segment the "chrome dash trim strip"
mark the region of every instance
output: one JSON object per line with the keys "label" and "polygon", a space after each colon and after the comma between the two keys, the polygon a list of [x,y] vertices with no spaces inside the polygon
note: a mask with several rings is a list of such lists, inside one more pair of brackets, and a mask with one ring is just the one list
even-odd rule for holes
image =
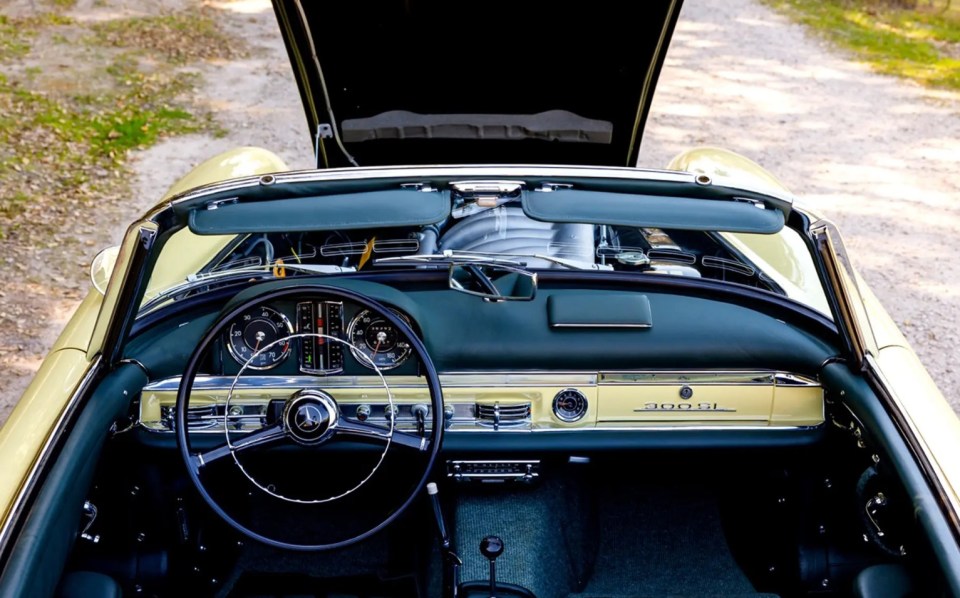
{"label": "chrome dash trim strip", "polygon": [[11,539],[14,525],[21,515],[27,500],[34,491],[36,486],[39,474],[45,467],[49,459],[53,448],[63,436],[65,423],[71,419],[76,411],[81,397],[85,395],[93,379],[100,369],[102,358],[99,354],[92,362],[55,423],[53,430],[47,438],[38,456],[15,497],[12,505],[0,529],[0,555],[7,555],[8,543]]}
{"label": "chrome dash trim strip", "polygon": [[675,385],[679,384],[719,386],[734,385],[738,386],[749,385],[805,387],[819,387],[820,383],[815,378],[787,372],[754,370],[678,370],[676,371],[612,371],[599,373],[599,385],[606,385]]}
{"label": "chrome dash trim strip", "polygon": [[[556,374],[522,373],[464,374],[440,374],[441,386],[448,388],[458,388],[482,386],[511,387],[542,386],[567,386],[571,385],[592,386],[597,385],[597,375],[588,373]],[[360,388],[383,388],[382,382],[375,376],[243,376],[238,381],[235,390],[287,387]],[[227,390],[233,381],[232,376],[197,376],[194,385],[194,391]],[[175,391],[179,389],[180,377],[176,376],[152,382],[143,388],[144,392]],[[390,388],[426,388],[426,381],[413,376],[398,376],[390,379]]]}
{"label": "chrome dash trim strip", "polygon": [[600,323],[556,323],[549,326],[552,328],[585,328],[608,329],[647,329],[652,328],[652,324],[639,324],[617,323],[604,324]]}
{"label": "chrome dash trim strip", "polygon": [[823,428],[826,424],[820,423],[810,426],[783,426],[751,425],[736,423],[731,425],[715,424],[692,424],[686,425],[680,422],[674,425],[665,425],[661,424],[646,426],[639,426],[635,425],[600,425],[593,427],[561,428],[526,428],[495,431],[489,428],[460,428],[452,427],[444,433],[451,434],[464,433],[468,434],[481,433],[500,434],[529,433],[576,433],[596,431],[607,432],[612,432],[677,431],[809,431],[815,431]]}
{"label": "chrome dash trim strip", "polygon": [[[639,386],[672,385],[682,384],[687,385],[734,386],[752,385],[802,387],[819,387],[820,383],[815,378],[793,373],[774,371],[720,370],[715,371],[705,370],[650,371],[568,372],[508,372],[498,373],[462,372],[440,374],[441,385],[448,388],[483,387],[570,386],[624,385]],[[363,388],[382,388],[382,383],[374,376],[261,376],[242,376],[236,386],[236,390],[286,387]],[[197,376],[193,390],[203,391],[224,390],[231,386],[232,376]],[[144,392],[177,391],[181,377],[175,376],[152,382],[143,388]],[[414,376],[396,376],[390,383],[391,388],[425,388],[425,382]]]}
{"label": "chrome dash trim strip", "polygon": [[[520,426],[502,426],[496,431],[492,425],[481,425],[476,423],[456,422],[445,430],[444,434],[475,434],[480,433],[496,435],[511,434],[552,433],[575,434],[586,432],[596,432],[695,431],[812,431],[824,428],[825,423],[807,426],[774,426],[766,425],[759,420],[756,425],[747,424],[741,419],[731,424],[718,423],[714,424],[671,422],[651,422],[651,425],[639,425],[634,421],[620,423],[607,421],[604,425],[573,427],[535,427],[530,425]],[[190,429],[190,434],[208,434],[212,433],[223,434],[222,429],[213,430],[207,429]],[[159,434],[169,434],[171,430],[145,426],[146,431]],[[398,422],[397,431],[413,432],[417,429],[413,425],[402,425]]]}

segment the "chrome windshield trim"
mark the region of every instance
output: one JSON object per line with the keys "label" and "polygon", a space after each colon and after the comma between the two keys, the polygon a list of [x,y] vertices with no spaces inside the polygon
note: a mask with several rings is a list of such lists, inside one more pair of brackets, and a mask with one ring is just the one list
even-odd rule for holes
{"label": "chrome windshield trim", "polygon": [[[384,178],[479,177],[514,178],[534,177],[593,178],[685,183],[696,183],[696,174],[686,172],[633,168],[629,167],[516,165],[450,166],[442,165],[426,165],[422,166],[399,166],[348,168],[294,171],[274,174],[276,184],[282,184],[350,180],[372,180]],[[187,191],[157,205],[154,209],[162,209],[188,201],[219,193],[259,187],[262,174],[211,184]],[[739,185],[729,188],[758,193],[794,205],[794,196],[766,188],[743,186]]]}
{"label": "chrome windshield trim", "polygon": [[22,516],[26,501],[33,493],[36,488],[39,474],[45,467],[51,455],[52,450],[63,436],[64,432],[64,424],[72,418],[77,409],[80,399],[86,392],[100,368],[102,357],[98,355],[90,364],[86,372],[55,423],[53,430],[47,438],[36,459],[14,499],[11,507],[0,529],[0,555],[6,555],[15,523]]}

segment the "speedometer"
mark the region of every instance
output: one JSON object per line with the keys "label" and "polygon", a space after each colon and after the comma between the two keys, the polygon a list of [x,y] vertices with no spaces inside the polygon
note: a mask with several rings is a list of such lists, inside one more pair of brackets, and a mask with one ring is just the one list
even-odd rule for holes
{"label": "speedometer", "polygon": [[[349,324],[347,332],[353,356],[363,365],[370,368],[372,363],[382,370],[387,370],[400,366],[410,355],[412,350],[408,340],[386,319],[370,310],[363,310],[354,317]],[[406,317],[394,311],[397,316],[410,323]]]}
{"label": "speedometer", "polygon": [[[276,341],[293,334],[293,326],[285,315],[272,308],[264,306],[249,310],[240,315],[229,327],[227,347],[232,357],[240,364],[249,363],[248,368],[259,370],[270,369],[280,364],[290,353],[290,341],[272,344]],[[266,347],[270,348],[256,354]]]}

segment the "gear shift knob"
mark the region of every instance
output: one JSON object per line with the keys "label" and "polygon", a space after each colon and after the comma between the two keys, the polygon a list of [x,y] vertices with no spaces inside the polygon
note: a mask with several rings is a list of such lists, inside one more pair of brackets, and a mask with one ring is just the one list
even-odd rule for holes
{"label": "gear shift knob", "polygon": [[497,594],[496,575],[496,566],[495,561],[503,552],[505,547],[503,541],[500,537],[491,535],[483,538],[480,543],[480,550],[482,555],[489,560],[490,567],[489,590],[491,598],[496,598]]}
{"label": "gear shift knob", "polygon": [[482,538],[480,545],[480,551],[483,556],[491,562],[496,560],[504,551],[504,543],[502,539],[493,535]]}

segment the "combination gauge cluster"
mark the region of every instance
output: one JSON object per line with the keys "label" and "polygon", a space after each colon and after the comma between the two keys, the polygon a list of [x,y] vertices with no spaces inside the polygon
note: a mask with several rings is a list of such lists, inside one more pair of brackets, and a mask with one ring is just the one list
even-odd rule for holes
{"label": "combination gauge cluster", "polygon": [[[321,375],[337,374],[352,369],[359,371],[378,369],[387,370],[398,368],[406,362],[412,353],[412,348],[407,338],[388,321],[376,312],[335,301],[312,300],[259,306],[241,314],[229,326],[225,343],[229,355],[244,370],[269,370],[277,368],[293,357],[296,361],[296,370],[302,373]],[[396,310],[390,310],[406,322],[411,323],[410,318]]]}

